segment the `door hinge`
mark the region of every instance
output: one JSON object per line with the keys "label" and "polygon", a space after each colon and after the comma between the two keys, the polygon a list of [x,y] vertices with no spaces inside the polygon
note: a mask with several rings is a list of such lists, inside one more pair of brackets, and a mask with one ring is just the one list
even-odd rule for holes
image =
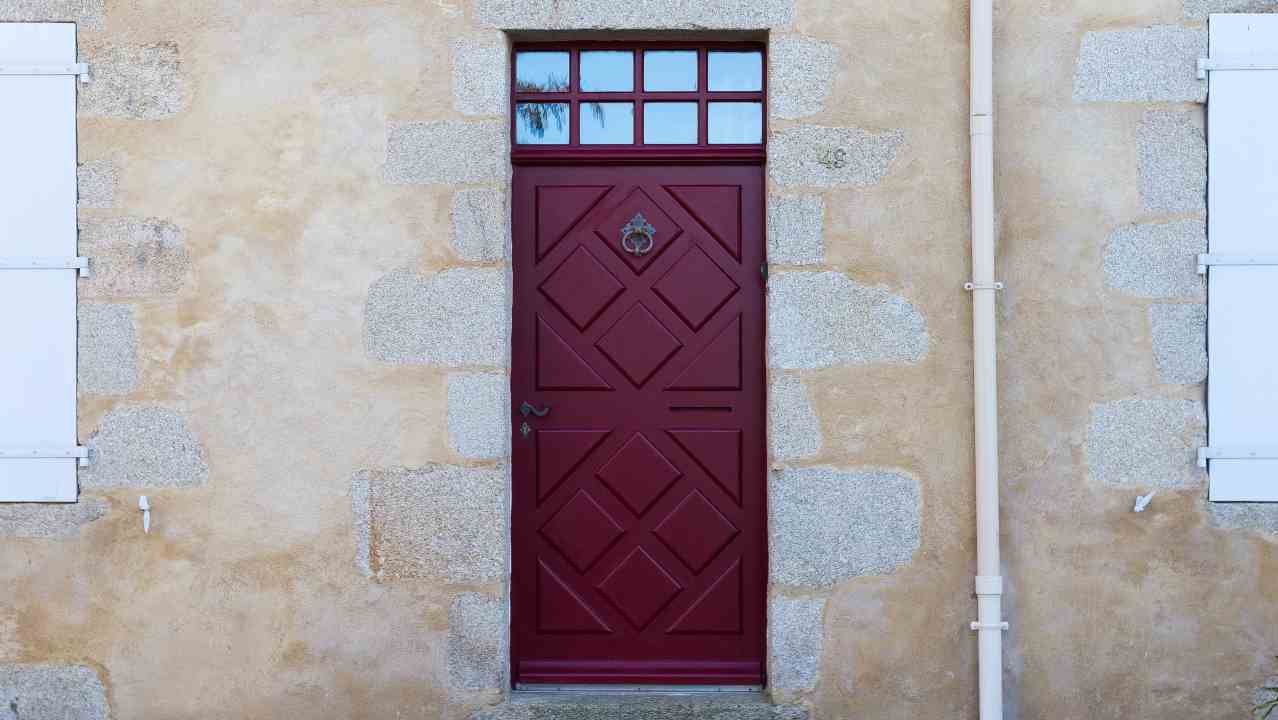
{"label": "door hinge", "polygon": [[767,263],[763,263],[760,267],[762,277],[765,283],[769,280],[769,267]]}

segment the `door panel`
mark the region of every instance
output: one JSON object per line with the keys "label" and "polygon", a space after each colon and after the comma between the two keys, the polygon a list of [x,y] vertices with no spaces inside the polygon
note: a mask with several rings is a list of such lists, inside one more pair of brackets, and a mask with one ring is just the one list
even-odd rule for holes
{"label": "door panel", "polygon": [[[516,167],[512,202],[515,300],[513,326],[512,661],[517,683],[637,683],[762,684],[764,669],[765,604],[767,579],[762,168],[743,166]],[[545,416],[518,411],[525,400]]]}

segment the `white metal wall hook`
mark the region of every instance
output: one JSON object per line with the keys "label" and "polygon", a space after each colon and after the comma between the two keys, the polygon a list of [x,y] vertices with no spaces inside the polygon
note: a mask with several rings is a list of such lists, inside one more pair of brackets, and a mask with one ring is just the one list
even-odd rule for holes
{"label": "white metal wall hook", "polygon": [[1142,513],[1149,505],[1157,491],[1152,491],[1146,495],[1138,495],[1132,512],[1138,513]]}
{"label": "white metal wall hook", "polygon": [[143,521],[144,533],[149,534],[149,530],[151,521],[150,506],[148,498],[145,494],[139,497],[138,509],[143,513]]}

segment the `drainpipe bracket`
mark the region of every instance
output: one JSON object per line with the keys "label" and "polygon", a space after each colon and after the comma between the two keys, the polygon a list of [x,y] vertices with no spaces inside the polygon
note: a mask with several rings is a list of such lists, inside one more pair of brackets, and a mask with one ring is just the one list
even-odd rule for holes
{"label": "drainpipe bracket", "polygon": [[983,283],[985,282],[968,282],[964,284],[964,289],[968,291],[988,290],[995,291],[1001,291],[1005,289],[1005,284],[1001,282]]}
{"label": "drainpipe bracket", "polygon": [[984,630],[996,630],[1005,631],[1009,630],[1010,626],[1008,622],[992,623],[987,623],[971,622],[970,625],[971,630],[977,631]]}

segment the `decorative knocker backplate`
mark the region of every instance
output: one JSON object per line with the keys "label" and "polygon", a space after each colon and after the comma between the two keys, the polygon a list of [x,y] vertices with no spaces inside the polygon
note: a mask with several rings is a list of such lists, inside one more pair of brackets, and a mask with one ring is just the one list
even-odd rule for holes
{"label": "decorative knocker backplate", "polygon": [[644,255],[653,249],[654,243],[655,228],[649,224],[641,213],[637,213],[621,230],[621,244],[623,251],[638,257]]}

